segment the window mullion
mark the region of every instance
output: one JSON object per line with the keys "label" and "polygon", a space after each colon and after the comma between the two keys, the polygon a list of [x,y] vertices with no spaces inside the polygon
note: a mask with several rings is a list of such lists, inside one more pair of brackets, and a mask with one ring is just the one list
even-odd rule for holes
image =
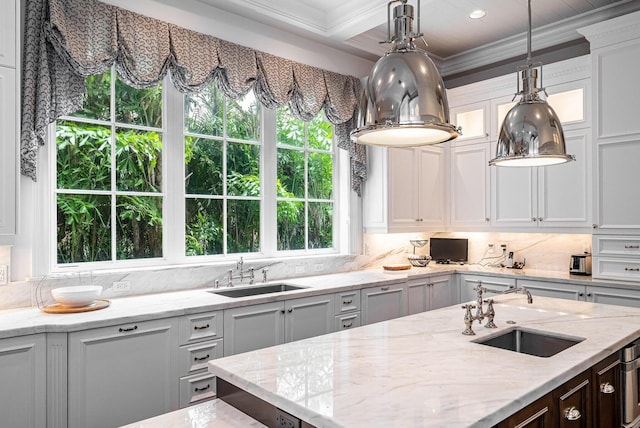
{"label": "window mullion", "polygon": [[116,117],[116,103],[115,88],[116,74],[115,67],[113,64],[111,68],[110,89],[110,102],[111,154],[110,152],[111,160],[111,229],[111,261],[117,261],[117,250],[116,246],[117,240],[117,229],[116,188],[117,171],[116,156],[116,127],[115,123]]}
{"label": "window mullion", "polygon": [[262,174],[261,183],[262,205],[261,228],[261,242],[262,252],[267,256],[275,256],[277,249],[277,144],[276,117],[276,110],[272,109],[262,108],[262,135],[263,141],[261,161],[261,168]]}
{"label": "window mullion", "polygon": [[163,138],[163,178],[164,176],[163,189],[164,198],[163,205],[163,252],[165,259],[172,261],[185,259],[185,206],[186,202],[184,184],[185,167],[184,158],[184,128],[183,124],[184,112],[184,97],[170,82],[166,77],[163,83],[164,89],[165,107],[163,114],[164,133]]}

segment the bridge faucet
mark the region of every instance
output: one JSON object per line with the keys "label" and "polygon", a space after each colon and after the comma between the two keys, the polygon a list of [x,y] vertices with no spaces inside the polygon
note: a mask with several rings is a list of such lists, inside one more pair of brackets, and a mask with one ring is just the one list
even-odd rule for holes
{"label": "bridge faucet", "polygon": [[[475,305],[471,304],[466,304],[461,307],[466,310],[465,312],[464,321],[466,329],[461,334],[468,335],[476,335],[472,328],[473,321],[477,320],[481,324],[485,316],[488,320],[484,328],[495,328],[497,327],[494,322],[495,312],[493,305],[494,301],[491,299],[483,300],[483,293],[488,292],[499,294],[508,294],[520,291],[526,294],[528,303],[531,304],[533,303],[532,295],[525,287],[513,287],[503,291],[499,291],[488,289],[482,286],[482,282],[478,280],[478,284],[474,289],[477,294],[477,300]],[[487,303],[487,307],[486,311],[483,311],[483,303]],[[476,309],[475,315],[471,314],[471,309]]]}

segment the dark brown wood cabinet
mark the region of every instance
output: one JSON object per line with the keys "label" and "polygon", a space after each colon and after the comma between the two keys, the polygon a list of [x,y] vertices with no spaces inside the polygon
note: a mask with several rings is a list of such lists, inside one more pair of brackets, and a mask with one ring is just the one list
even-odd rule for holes
{"label": "dark brown wood cabinet", "polygon": [[621,406],[622,394],[620,372],[620,361],[617,353],[597,364],[592,368],[593,380],[593,409],[594,427],[601,428],[618,428],[622,425],[621,414]]}
{"label": "dark brown wood cabinet", "polygon": [[621,395],[618,352],[576,376],[564,384],[497,424],[494,428],[620,428],[621,424]]}
{"label": "dark brown wood cabinet", "polygon": [[553,421],[553,416],[552,412],[553,406],[553,400],[551,394],[547,394],[533,403],[503,421],[496,426],[496,428],[548,428],[554,426]]}

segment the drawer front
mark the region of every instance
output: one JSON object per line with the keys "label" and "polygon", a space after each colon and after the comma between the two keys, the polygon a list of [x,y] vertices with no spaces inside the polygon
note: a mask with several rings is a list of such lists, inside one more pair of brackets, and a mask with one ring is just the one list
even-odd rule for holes
{"label": "drawer front", "polygon": [[636,257],[640,257],[640,237],[628,236],[593,236],[593,249],[594,255],[603,256],[615,255]]}
{"label": "drawer front", "polygon": [[343,313],[351,312],[360,310],[361,302],[360,294],[360,290],[352,290],[334,294],[334,301],[335,315],[339,315]]}
{"label": "drawer front", "polygon": [[206,313],[190,315],[182,317],[180,321],[180,345],[183,345],[200,341],[217,339],[222,337],[223,333],[223,320],[222,311],[215,311]]}
{"label": "drawer front", "polygon": [[209,373],[204,374],[180,378],[180,389],[179,398],[180,408],[187,407],[198,402],[214,398],[216,395],[216,380],[214,375]]}
{"label": "drawer front", "polygon": [[612,259],[608,258],[594,257],[593,270],[592,277],[608,279],[615,279],[629,281],[640,281],[640,259]]}
{"label": "drawer front", "polygon": [[199,371],[206,370],[207,366],[207,362],[214,359],[223,357],[223,339],[217,339],[217,340],[193,344],[180,347],[179,354],[180,375],[183,376],[193,374]]}
{"label": "drawer front", "polygon": [[361,326],[360,312],[354,312],[354,313],[339,315],[335,317],[335,331],[339,331],[351,329],[357,327]]}

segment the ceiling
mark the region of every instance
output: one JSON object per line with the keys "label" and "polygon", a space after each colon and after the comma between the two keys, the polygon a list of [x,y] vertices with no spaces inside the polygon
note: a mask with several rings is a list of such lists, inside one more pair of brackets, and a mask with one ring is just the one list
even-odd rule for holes
{"label": "ceiling", "polygon": [[[421,0],[421,29],[428,44],[427,50],[439,65],[443,74],[456,73],[514,57],[526,53],[527,9],[527,0]],[[339,49],[354,55],[374,61],[386,52],[387,45],[378,43],[387,38],[387,1],[375,0],[196,0],[200,3],[262,23]],[[640,9],[640,0],[532,0],[533,49],[543,49],[573,41],[581,37],[576,29],[597,22],[635,11]],[[487,12],[485,17],[475,20],[469,18],[467,14],[476,9],[482,9]],[[417,6],[416,0],[409,0],[409,4]]]}

